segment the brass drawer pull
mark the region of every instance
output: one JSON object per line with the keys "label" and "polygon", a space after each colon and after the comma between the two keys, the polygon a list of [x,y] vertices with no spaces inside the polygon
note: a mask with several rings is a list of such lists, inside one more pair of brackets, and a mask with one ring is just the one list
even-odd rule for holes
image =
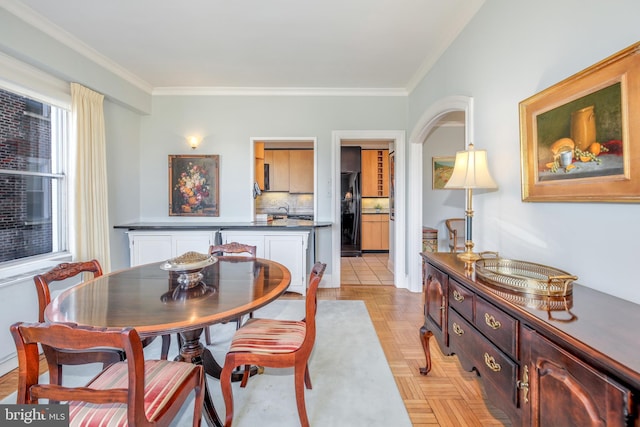
{"label": "brass drawer pull", "polygon": [[529,389],[529,382],[528,367],[526,364],[523,369],[523,371],[522,380],[518,380],[517,383],[517,387],[523,390],[523,395],[524,403],[528,403],[529,401],[528,397]]}
{"label": "brass drawer pull", "polygon": [[492,371],[496,372],[500,372],[501,368],[500,364],[496,363],[494,358],[487,353],[485,351],[484,356],[485,363]]}
{"label": "brass drawer pull", "polygon": [[464,334],[464,330],[456,323],[454,322],[452,327],[454,332],[455,333],[460,336]]}
{"label": "brass drawer pull", "polygon": [[487,313],[485,313],[485,321],[488,326],[495,330],[500,328],[501,326],[501,322],[496,320],[495,317]]}
{"label": "brass drawer pull", "polygon": [[458,302],[463,302],[465,298],[464,297],[464,296],[460,294],[457,290],[454,290],[453,293],[454,300]]}

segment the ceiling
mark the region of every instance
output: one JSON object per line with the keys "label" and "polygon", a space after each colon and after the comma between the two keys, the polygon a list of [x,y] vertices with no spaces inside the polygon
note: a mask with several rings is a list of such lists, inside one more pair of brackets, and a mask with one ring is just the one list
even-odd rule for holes
{"label": "ceiling", "polygon": [[233,89],[246,88],[337,90],[406,93],[414,87],[479,9],[485,0],[123,0],[63,0],[0,0],[1,6],[71,47],[93,59],[145,90],[155,93],[164,90],[219,88]]}

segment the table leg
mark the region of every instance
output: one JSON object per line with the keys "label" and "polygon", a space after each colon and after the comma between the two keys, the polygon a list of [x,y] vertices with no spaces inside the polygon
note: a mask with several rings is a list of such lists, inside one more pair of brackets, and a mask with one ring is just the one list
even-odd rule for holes
{"label": "table leg", "polygon": [[[180,334],[182,342],[180,353],[175,360],[189,362],[198,365],[202,365],[206,373],[211,375],[211,372],[221,370],[210,351],[200,343],[200,338],[203,328],[182,332]],[[206,422],[209,426],[216,427],[222,427],[223,423],[221,422],[213,403],[211,396],[208,389],[208,384],[205,379],[205,385],[204,408],[203,414]]]}
{"label": "table leg", "polygon": [[[210,350],[200,342],[200,337],[203,332],[203,328],[180,332],[182,344],[179,355],[174,359],[178,361],[184,361],[203,366],[206,374],[207,374],[219,380],[222,368],[216,360]],[[209,392],[207,382],[205,381],[204,415],[208,425],[219,427],[223,427],[213,403],[213,401]],[[243,375],[243,371],[237,371],[232,374],[232,381],[241,381]],[[258,373],[258,367],[252,366],[250,369],[250,377]]]}

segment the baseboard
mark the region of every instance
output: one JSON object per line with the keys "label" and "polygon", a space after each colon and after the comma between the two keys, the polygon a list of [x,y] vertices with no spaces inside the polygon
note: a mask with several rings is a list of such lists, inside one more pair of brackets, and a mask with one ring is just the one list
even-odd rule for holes
{"label": "baseboard", "polygon": [[1,362],[0,363],[0,376],[2,376],[10,372],[18,367],[18,363],[17,356],[14,352],[14,355],[9,357]]}

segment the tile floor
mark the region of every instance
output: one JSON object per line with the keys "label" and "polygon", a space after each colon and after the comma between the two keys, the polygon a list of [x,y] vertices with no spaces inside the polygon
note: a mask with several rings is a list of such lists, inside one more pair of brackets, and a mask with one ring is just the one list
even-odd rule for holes
{"label": "tile floor", "polygon": [[388,259],[388,253],[371,253],[365,254],[361,257],[341,257],[341,283],[347,285],[394,285],[393,274],[387,267]]}

